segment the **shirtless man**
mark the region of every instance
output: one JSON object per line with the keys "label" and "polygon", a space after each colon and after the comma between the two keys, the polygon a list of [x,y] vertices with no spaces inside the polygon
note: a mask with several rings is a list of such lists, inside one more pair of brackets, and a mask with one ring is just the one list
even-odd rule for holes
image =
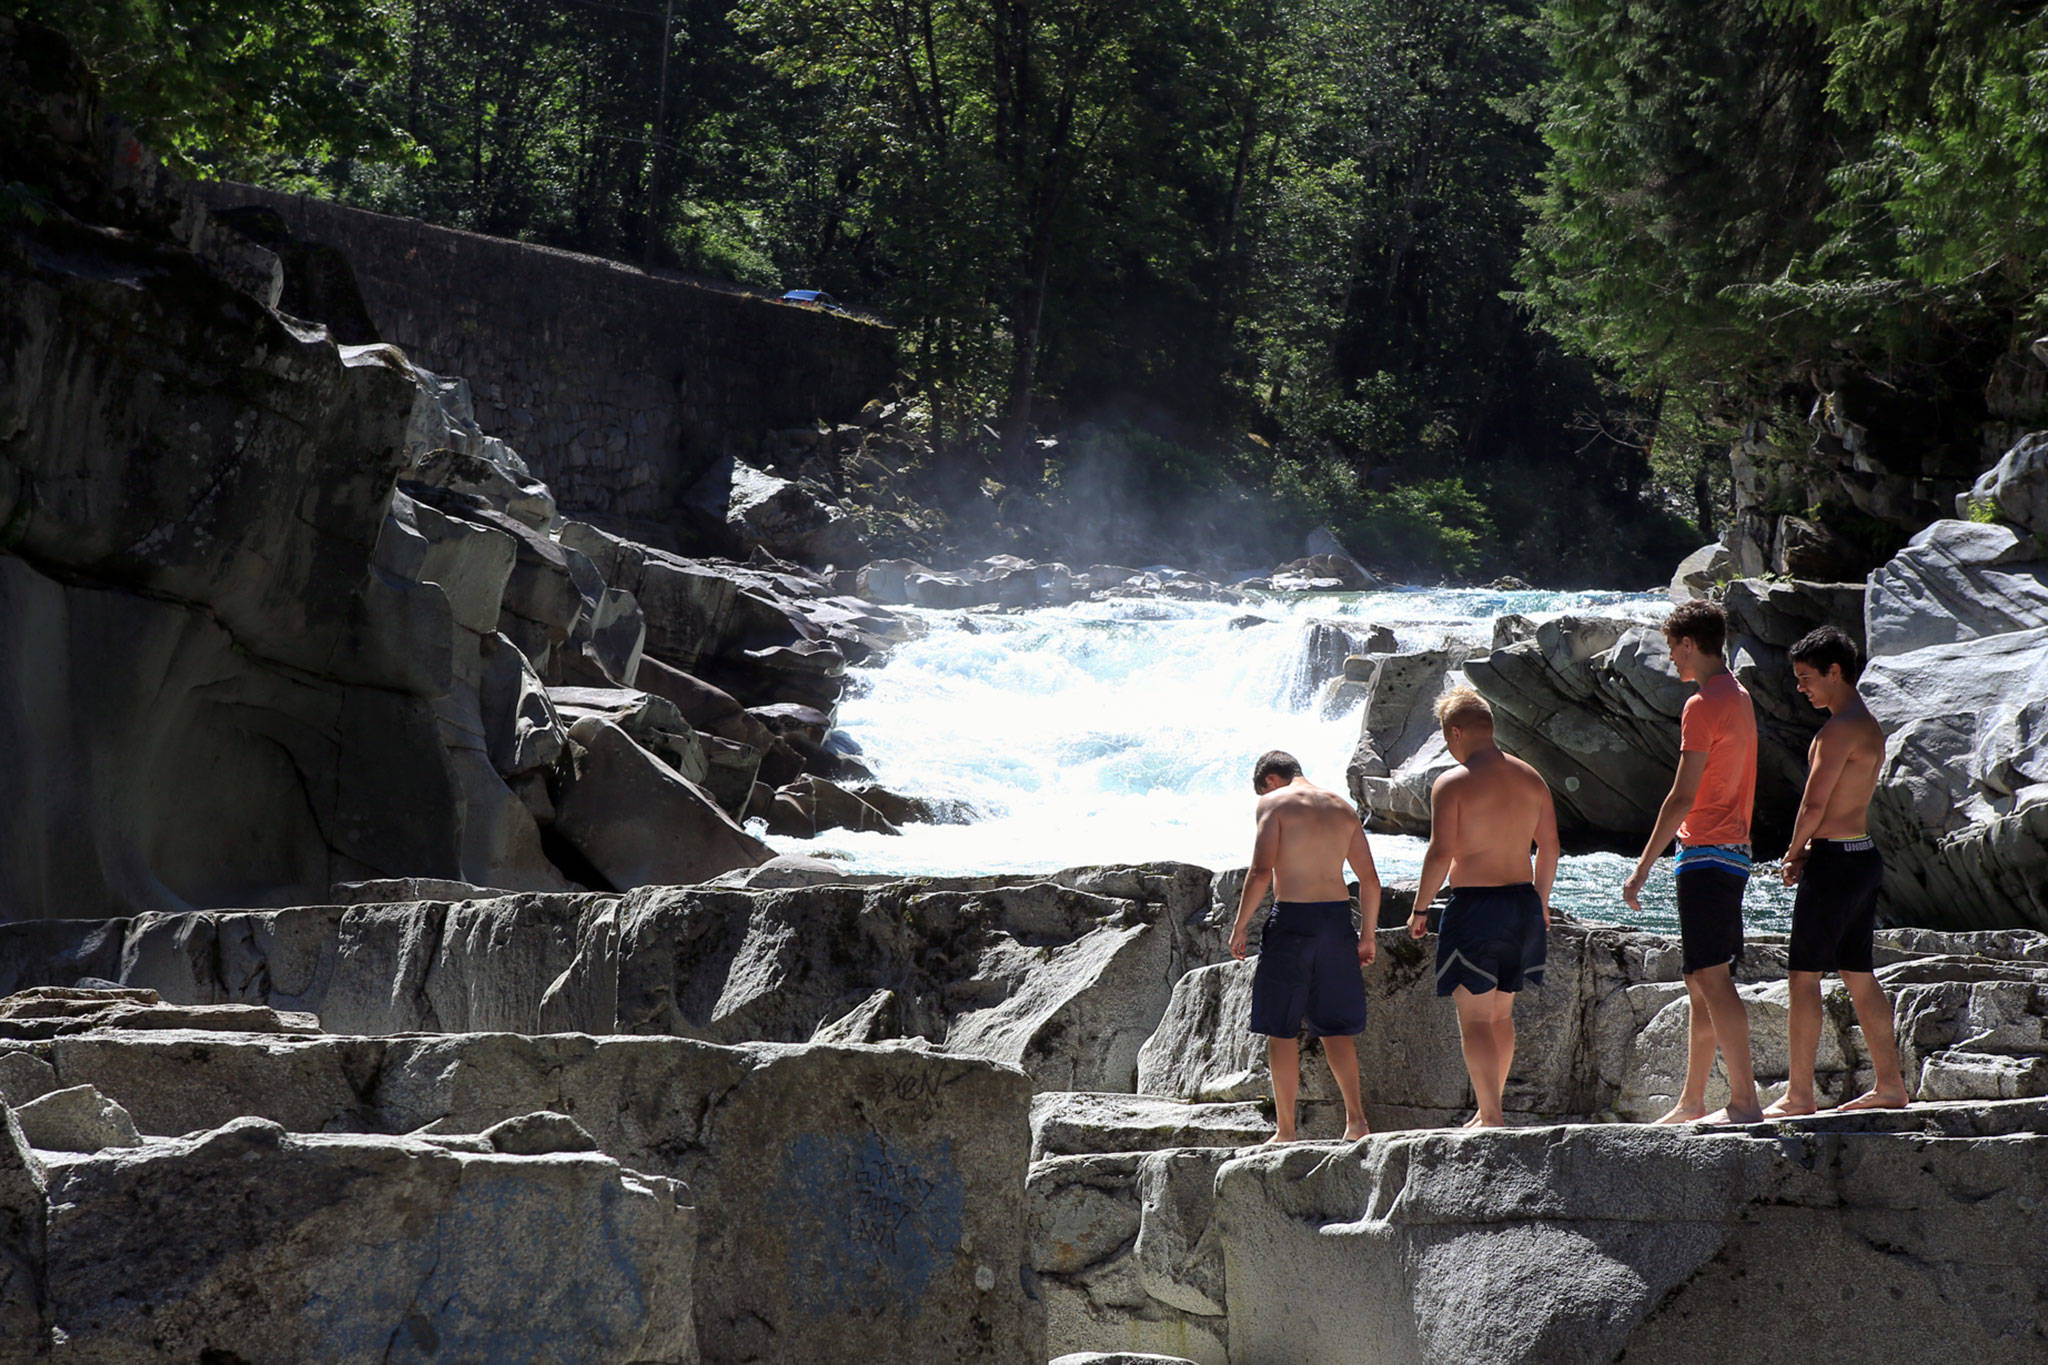
{"label": "shirtless man", "polygon": [[[1366,1006],[1361,967],[1374,961],[1381,886],[1360,818],[1348,800],[1308,783],[1296,758],[1273,750],[1256,761],[1252,782],[1259,795],[1254,849],[1230,941],[1231,954],[1241,961],[1247,953],[1249,925],[1270,884],[1277,900],[1265,924],[1253,982],[1250,1031],[1266,1035],[1276,1111],[1275,1144],[1295,1141],[1300,1031],[1319,1037],[1346,1109],[1345,1141],[1367,1135],[1355,1041],[1366,1024]],[[1348,861],[1358,877],[1363,920],[1354,939],[1343,866]]]}
{"label": "shirtless man", "polygon": [[[1662,625],[1677,677],[1700,687],[1682,708],[1679,760],[1674,780],[1636,867],[1620,891],[1627,906],[1640,914],[1639,897],[1650,871],[1675,834],[1680,844],[1675,877],[1683,976],[1689,1000],[1689,1036],[1686,1075],[1678,1102],[1656,1122],[1755,1122],[1762,1118],[1754,1081],[1746,1007],[1733,983],[1732,968],[1743,952],[1743,901],[1751,866],[1750,830],[1757,763],[1756,724],[1752,700],[1724,663],[1726,619],[1719,605],[1695,600],[1677,607]],[[1725,1109],[1707,1114],[1704,1097],[1718,1047],[1727,1077],[1730,1097]]]}
{"label": "shirtless man", "polygon": [[1870,1054],[1874,1074],[1872,1090],[1839,1106],[1843,1110],[1905,1107],[1908,1102],[1899,1063],[1891,1007],[1874,974],[1872,937],[1884,863],[1867,831],[1867,811],[1886,749],[1884,732],[1863,704],[1854,686],[1862,665],[1856,644],[1834,626],[1822,626],[1802,638],[1790,651],[1798,689],[1815,706],[1832,714],[1810,744],[1809,775],[1782,870],[1784,883],[1797,886],[1788,959],[1790,971],[1789,1078],[1787,1092],[1764,1112],[1789,1116],[1815,1113],[1814,1070],[1822,1017],[1821,977],[1831,969],[1839,974],[1851,998]]}
{"label": "shirtless man", "polygon": [[1503,1095],[1515,1048],[1512,1006],[1524,980],[1540,988],[1544,972],[1550,896],[1560,851],[1554,807],[1548,787],[1531,766],[1502,752],[1495,743],[1492,710],[1473,687],[1459,686],[1445,695],[1435,708],[1448,750],[1459,765],[1437,778],[1431,796],[1431,833],[1409,926],[1410,935],[1420,939],[1427,930],[1426,909],[1447,879],[1452,890],[1440,923],[1435,991],[1453,998],[1478,1112],[1464,1127],[1504,1127]]}

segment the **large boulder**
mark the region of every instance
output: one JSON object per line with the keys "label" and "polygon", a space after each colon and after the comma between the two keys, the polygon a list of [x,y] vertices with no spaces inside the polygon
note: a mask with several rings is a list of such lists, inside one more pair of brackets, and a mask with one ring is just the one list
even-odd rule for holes
{"label": "large boulder", "polygon": [[1887,736],[1885,761],[1870,817],[1887,859],[1885,912],[1890,921],[1955,928],[2048,927],[2048,731],[2048,558],[2033,537],[2002,525],[1943,520],[1929,527],[1871,577],[1866,610],[1871,656],[1860,689]]}
{"label": "large boulder", "polygon": [[2048,534],[2048,433],[2035,432],[2022,437],[1993,468],[1980,477],[1970,492],[1957,497],[1957,517],[1974,520],[1970,512],[1980,509],[2037,535]]}
{"label": "large boulder", "polygon": [[[328,1187],[317,1148],[417,1153],[423,1211],[435,1212],[439,1154],[477,1155],[482,1171],[585,1173],[584,1182],[633,1180],[617,1166],[685,1183],[698,1213],[691,1296],[704,1361],[726,1365],[766,1359],[903,1361],[908,1365],[1037,1365],[1044,1360],[1042,1313],[1019,1274],[1027,1255],[1022,1188],[1029,1154],[1028,1081],[1012,1067],[903,1048],[718,1046],[672,1037],[515,1036],[510,1034],[270,1040],[103,1034],[50,1043],[58,1073],[97,1085],[132,1108],[145,1132],[194,1132],[251,1112],[293,1131],[342,1128],[423,1139],[270,1137],[303,1170],[308,1203]],[[576,1333],[579,1325],[664,1312],[658,1277],[636,1292],[608,1278],[632,1269],[630,1209],[557,1205],[551,1215],[570,1233],[545,1234],[487,1217],[476,1220],[479,1238],[505,1240],[502,1256],[517,1266],[536,1250],[575,1261],[533,1296],[501,1284],[496,1302],[551,1302],[557,1286],[580,1286],[605,1302],[516,1317],[508,1331]],[[480,1134],[545,1109],[578,1123],[603,1155],[501,1156]],[[522,1339],[463,1359],[563,1358]],[[361,1216],[369,1230],[385,1228],[378,1185],[367,1184]],[[501,1183],[502,1218],[524,1217],[528,1204]],[[332,1353],[312,1349],[249,1357],[312,1360]],[[392,1247],[394,1270],[416,1264]],[[474,1251],[457,1264],[491,1264]],[[192,1142],[145,1147],[190,1151]],[[247,1178],[265,1179],[266,1157]]]}
{"label": "large boulder", "polygon": [[[1565,616],[1537,625],[1531,635],[1465,661],[1465,674],[1493,707],[1502,748],[1534,765],[1550,785],[1564,836],[1628,847],[1645,836],[1670,786],[1678,752],[1679,717],[1694,688],[1678,680],[1658,626],[1624,619]],[[1728,583],[1721,594],[1730,621],[1729,664],[1756,705],[1759,743],[1758,781],[1752,840],[1767,857],[1781,849],[1789,836],[1804,783],[1806,745],[1824,717],[1795,691],[1787,650],[1812,627],[1826,621],[1857,635],[1861,590],[1855,585],[1745,580]]]}
{"label": "large boulder", "polygon": [[553,828],[615,889],[702,882],[737,867],[759,865],[773,853],[739,825],[708,791],[639,744],[615,722],[589,714],[578,722],[575,776],[566,782],[557,802]]}
{"label": "large boulder", "polygon": [[1431,792],[1436,777],[1455,765],[1444,745],[1434,713],[1435,702],[1462,680],[1458,671],[1475,650],[1470,646],[1454,643],[1438,649],[1380,655],[1369,660],[1359,742],[1347,767],[1347,782],[1368,828],[1377,832],[1428,835]]}
{"label": "large boulder", "polygon": [[1676,678],[1659,631],[1625,619],[1564,616],[1539,624],[1533,637],[1467,660],[1465,674],[1493,707],[1501,747],[1535,766],[1552,789],[1561,830],[1567,837],[1641,839],[1671,784],[1677,753],[1679,712],[1693,689]]}
{"label": "large boulder", "polygon": [[189,1138],[154,1141],[121,1156],[51,1161],[44,1275],[62,1358],[140,1361],[356,1359],[373,1347],[386,1360],[542,1359],[587,1362],[697,1362],[691,1296],[696,1220],[674,1181],[634,1174],[602,1155],[527,1157],[452,1151],[420,1138],[288,1134],[276,1123],[247,1117]]}
{"label": "large boulder", "polygon": [[[2036,1111],[1977,1122],[1970,1112],[1809,1119],[1718,1136],[1630,1126],[1399,1135],[1341,1150],[1300,1147],[1243,1155],[1219,1170],[1206,1227],[1223,1248],[1231,1358],[1313,1365],[1378,1357],[1455,1362],[1590,1362],[1678,1358],[1712,1341],[1739,1341],[1745,1361],[1808,1361],[1818,1340],[1846,1358],[1943,1359],[1957,1352],[1992,1359],[2038,1351],[2048,1272],[2030,1209],[2046,1195],[2042,1144]],[[1787,1301],[1801,1304],[1800,1332],[1757,1330]],[[1988,1267],[1984,1246],[2021,1248]]]}
{"label": "large boulder", "polygon": [[1684,558],[1675,569],[1667,589],[1667,595],[1674,604],[1709,597],[1715,587],[1733,576],[1734,566],[1726,547],[1717,541],[1700,548]]}

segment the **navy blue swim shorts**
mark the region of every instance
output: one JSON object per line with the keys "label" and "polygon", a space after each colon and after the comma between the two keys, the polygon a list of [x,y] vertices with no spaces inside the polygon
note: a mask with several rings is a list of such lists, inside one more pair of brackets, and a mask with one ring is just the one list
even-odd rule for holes
{"label": "navy blue swim shorts", "polygon": [[1265,923],[1254,971],[1250,1028],[1253,1033],[1286,1038],[1297,1037],[1305,1027],[1312,1036],[1353,1036],[1364,1030],[1367,1008],[1349,901],[1326,902],[1276,902]]}
{"label": "navy blue swim shorts", "polygon": [[1513,994],[1525,983],[1542,986],[1547,947],[1541,900],[1532,882],[1501,886],[1467,886],[1452,888],[1438,931],[1436,995],[1449,996],[1461,985],[1475,995],[1498,989]]}

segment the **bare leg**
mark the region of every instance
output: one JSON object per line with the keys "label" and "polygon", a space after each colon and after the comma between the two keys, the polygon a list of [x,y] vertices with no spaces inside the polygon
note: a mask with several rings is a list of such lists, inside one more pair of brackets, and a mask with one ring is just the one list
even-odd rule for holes
{"label": "bare leg", "polygon": [[1351,1141],[1367,1136],[1369,1130],[1361,1099],[1361,1079],[1354,1038],[1347,1036],[1327,1036],[1322,1039],[1323,1050],[1344,1103],[1346,1116],[1344,1140]]}
{"label": "bare leg", "polygon": [[1516,994],[1497,989],[1493,994],[1495,1013],[1493,1024],[1501,1087],[1499,1097],[1504,1114],[1504,1087],[1512,1069],[1516,1043],[1513,1013]]}
{"label": "bare leg", "polygon": [[1476,996],[1463,986],[1458,986],[1453,993],[1459,1021],[1462,1048],[1472,1083],[1477,1112],[1469,1127],[1505,1126],[1501,1111],[1501,1096],[1505,1075],[1496,1038],[1492,992]]}
{"label": "bare leg", "polygon": [[1816,1111],[1814,1072],[1823,1014],[1820,972],[1791,971],[1788,984],[1790,999],[1788,1030],[1789,1062],[1788,1086],[1783,1096],[1764,1111],[1768,1117],[1809,1115]]}
{"label": "bare leg", "polygon": [[1688,999],[1688,1049],[1686,1071],[1681,1094],[1676,1104],[1655,1123],[1670,1124],[1695,1121],[1706,1115],[1705,1092],[1715,1056],[1715,1032],[1696,973],[1684,978]]}
{"label": "bare leg", "polygon": [[1705,1117],[1707,1122],[1752,1123],[1762,1118],[1755,1087],[1746,1006],[1737,992],[1729,966],[1721,965],[1694,973],[1705,999],[1712,1029],[1729,1082],[1730,1100],[1725,1108]]}
{"label": "bare leg", "polygon": [[1276,1133],[1269,1143],[1287,1143],[1296,1140],[1296,1101],[1298,1085],[1299,1045],[1295,1038],[1268,1037],[1268,1059],[1276,1109]]}
{"label": "bare leg", "polygon": [[1843,972],[1841,977],[1850,994],[1871,1058],[1874,1076],[1872,1090],[1839,1106],[1843,1110],[1906,1107],[1909,1101],[1902,1077],[1891,1006],[1873,973]]}

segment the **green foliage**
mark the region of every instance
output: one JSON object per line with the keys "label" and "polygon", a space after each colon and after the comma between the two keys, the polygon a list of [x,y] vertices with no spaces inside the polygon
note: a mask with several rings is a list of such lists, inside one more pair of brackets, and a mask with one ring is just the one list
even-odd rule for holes
{"label": "green foliage", "polygon": [[1488,510],[1460,479],[1451,478],[1399,487],[1367,498],[1364,512],[1348,525],[1348,543],[1355,552],[1402,568],[1429,569],[1465,576],[1477,569],[1492,546],[1494,527]]}
{"label": "green foliage", "polygon": [[[1014,502],[1154,522],[1156,508],[1221,518],[1284,555],[1317,522],[1356,527],[1421,572],[1629,578],[1694,538],[1659,511],[1727,497],[1690,476],[1715,447],[1697,374],[1742,353],[1758,301],[1725,290],[1766,283],[1846,229],[1819,221],[1787,240],[1770,215],[1787,192],[1811,198],[1841,156],[1803,147],[1801,118],[1850,123],[1814,79],[1774,41],[1792,33],[1818,53],[1823,29],[1797,11],[1754,23],[1740,0],[1712,0],[1708,23],[1686,24],[1678,0],[1538,5],[1535,0],[1224,0],[1107,6],[1074,0],[500,0],[324,0],[260,12],[216,0],[33,0],[85,36],[120,105],[189,162],[379,209],[768,287],[820,287],[894,321],[944,455],[928,473],[966,504],[993,473]],[[1653,29],[1649,60],[1609,61],[1596,49],[1618,22]],[[1721,80],[1766,104],[1761,133],[1707,96]],[[1632,91],[1630,138],[1610,138],[1599,101],[1618,84]],[[1685,320],[1711,337],[1679,344],[1660,300],[1685,280]],[[1042,472],[1028,425],[1062,437]],[[1646,248],[1628,219],[1662,200]],[[1538,329],[1514,297],[1523,260],[1522,292],[1557,334]],[[1609,364],[1640,387],[1636,398],[1613,395]],[[1552,212],[1599,229],[1582,242]]]}
{"label": "green foliage", "polygon": [[1972,500],[1967,507],[1967,521],[1980,524],[1992,524],[2001,520],[2001,511],[1994,497],[1980,500]]}
{"label": "green foliage", "polygon": [[72,38],[103,83],[108,103],[128,118],[146,142],[188,165],[240,172],[276,154],[322,158],[404,155],[405,137],[366,96],[396,69],[396,0],[300,0],[282,5],[235,0],[0,0],[0,13],[51,24]]}
{"label": "green foliage", "polygon": [[[1921,380],[1971,350],[1997,350],[2044,320],[2044,271],[2048,271],[2048,13],[2042,5],[1981,6],[1907,0],[1545,0],[1541,28],[1556,69],[1542,89],[1543,132],[1552,154],[1519,273],[1525,300],[1549,330],[1676,414],[1696,445],[1702,425],[1726,432],[1758,413],[1810,398],[1809,377],[1858,369]],[[1980,403],[1981,373],[1941,402]]]}

